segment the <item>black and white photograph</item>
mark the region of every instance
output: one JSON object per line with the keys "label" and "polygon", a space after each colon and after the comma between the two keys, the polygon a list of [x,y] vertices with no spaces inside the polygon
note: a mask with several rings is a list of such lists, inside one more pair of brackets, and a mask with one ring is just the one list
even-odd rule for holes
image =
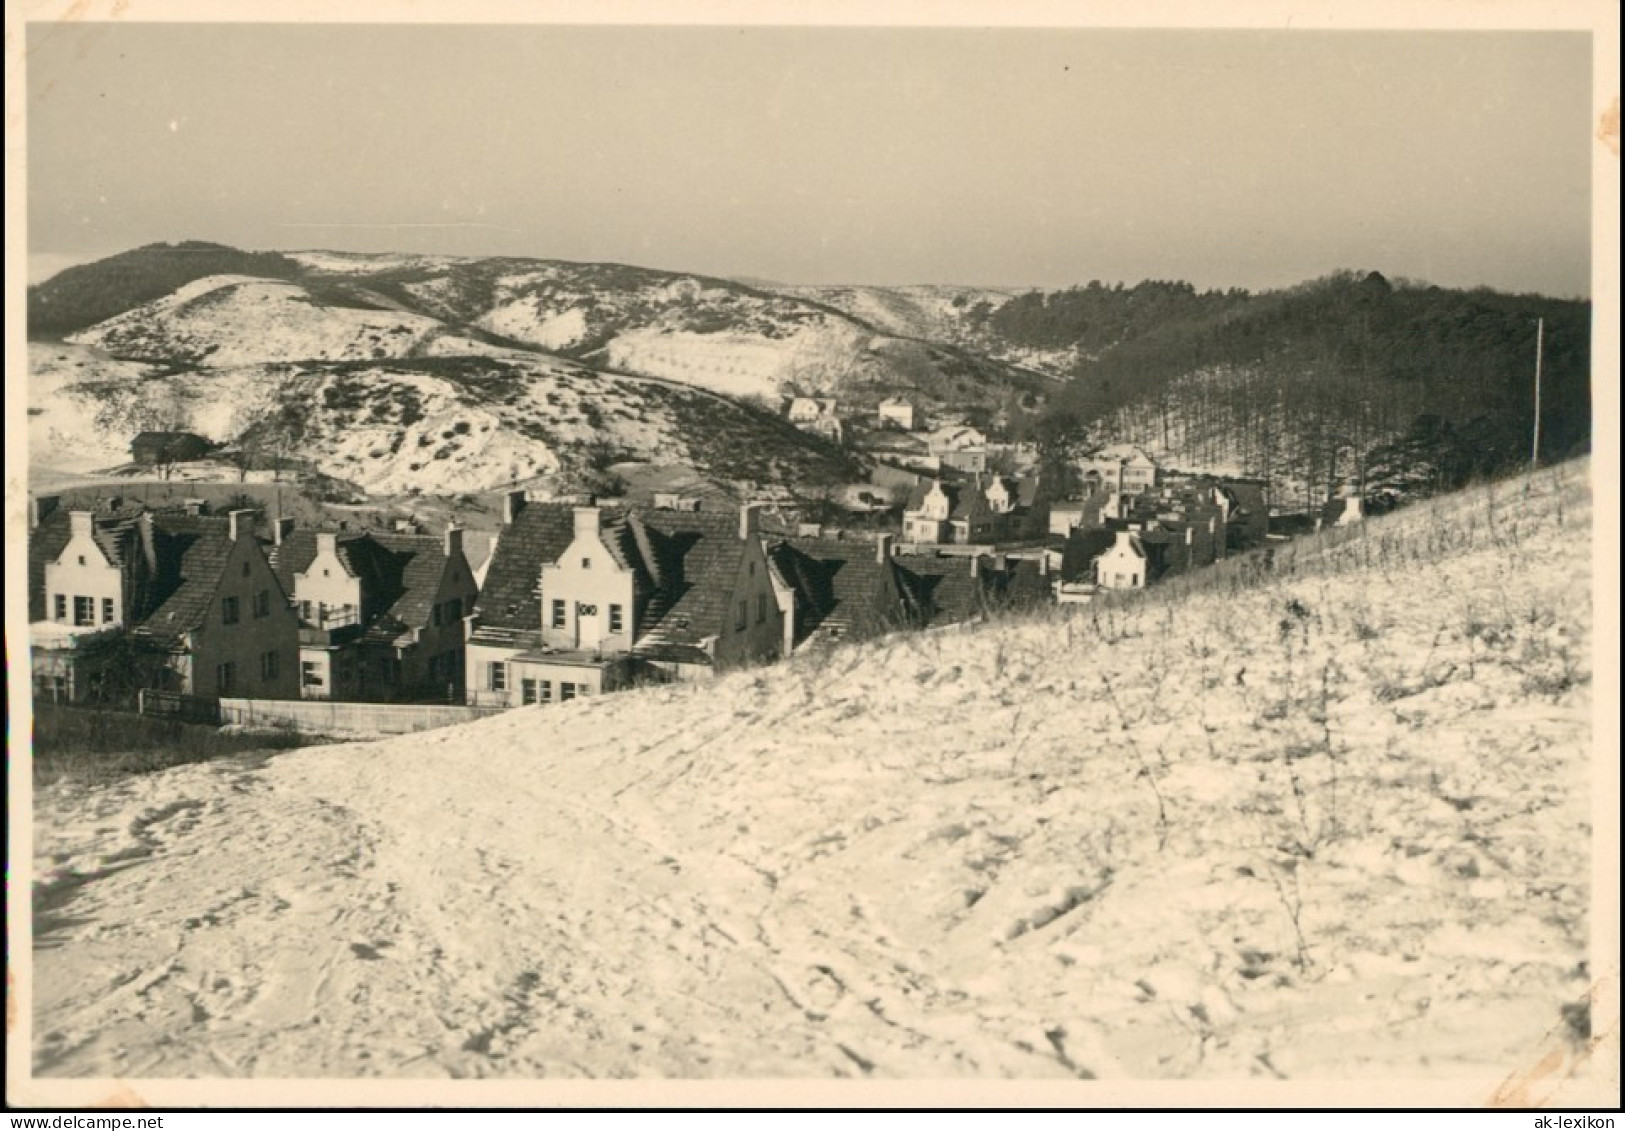
{"label": "black and white photograph", "polygon": [[88,1],[7,6],[8,1092],[29,1105],[776,1104],[1587,1107],[1618,1105],[1618,22],[1601,3],[1351,4],[816,6],[337,3],[304,11]]}

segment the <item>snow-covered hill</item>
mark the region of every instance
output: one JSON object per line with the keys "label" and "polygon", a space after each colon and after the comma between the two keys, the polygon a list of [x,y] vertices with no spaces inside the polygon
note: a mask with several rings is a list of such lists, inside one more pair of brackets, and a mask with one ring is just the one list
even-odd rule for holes
{"label": "snow-covered hill", "polygon": [[[905,391],[926,404],[999,406],[1011,390],[1043,382],[1001,363],[878,331],[830,306],[716,279],[616,265],[527,260],[302,252],[276,261],[293,279],[210,273],[57,340],[31,343],[32,461],[43,469],[81,471],[121,463],[134,434],[150,428],[188,428],[223,443],[283,447],[327,473],[375,492],[483,490],[542,475],[582,476],[585,449],[692,470],[711,480],[782,490],[827,482],[846,460],[822,441],[766,422],[758,408],[720,402],[718,394],[759,406],[789,391],[842,396],[845,410],[860,413],[885,396]],[[119,309],[126,276],[88,265],[70,288],[39,295],[59,324],[74,325],[78,308]],[[126,255],[146,266],[138,278],[185,278],[181,249],[158,246]],[[524,391],[490,400],[479,383],[447,381],[446,372],[473,373],[482,367],[516,376]],[[341,411],[324,420],[335,373],[347,382]],[[211,262],[260,262],[224,248],[210,250]],[[408,419],[387,406],[407,400],[425,413]],[[683,385],[710,395],[702,400],[680,395]]]}
{"label": "snow-covered hill", "polygon": [[1024,291],[1017,288],[995,288],[940,285],[872,286],[803,286],[781,285],[771,288],[777,293],[800,297],[839,309],[866,323],[893,335],[956,345],[1034,373],[1062,380],[1069,378],[1079,357],[1076,349],[1042,349],[1005,340],[991,329],[987,319],[1001,306]]}
{"label": "snow-covered hill", "polygon": [[984,302],[991,311],[1022,291],[1014,288],[989,288],[937,285],[880,286],[872,285],[777,285],[772,289],[778,293],[813,300],[846,312],[882,331],[899,336],[958,342],[963,340],[967,311]]}
{"label": "snow-covered hill", "polygon": [[177,372],[110,358],[84,345],[32,343],[31,457],[40,466],[81,472],[127,463],[130,437],[146,429],[182,429],[245,450],[258,467],[279,455],[312,462],[326,473],[377,495],[473,493],[546,476],[562,475],[565,488],[610,459],[694,468],[715,482],[749,484],[763,490],[787,483],[835,481],[847,473],[841,455],[821,441],[753,408],[665,382],[601,373],[568,361],[497,348],[487,357],[430,357],[374,361],[239,365]]}
{"label": "snow-covered hill", "polygon": [[69,341],[92,346],[123,358],[208,365],[214,367],[297,360],[348,360],[410,356],[424,352],[428,343],[449,331],[433,318],[407,312],[339,306],[319,299],[302,286],[280,281],[216,275],[195,282],[165,297],[70,336]]}
{"label": "snow-covered hill", "polygon": [[1542,1066],[1518,1097],[1615,1089],[1585,1062],[1592,888],[1590,496],[1584,463],[1426,505],[1263,557],[1243,558],[1137,598],[959,632],[897,637],[701,683],[519,710],[460,729],[176,769],[96,787],[64,782],[36,798],[33,1057],[40,1074],[120,1077],[362,1075],[402,1077],[1009,1077],[1372,1081],[1449,1081],[1454,1103],[1486,1103],[1511,1072]]}

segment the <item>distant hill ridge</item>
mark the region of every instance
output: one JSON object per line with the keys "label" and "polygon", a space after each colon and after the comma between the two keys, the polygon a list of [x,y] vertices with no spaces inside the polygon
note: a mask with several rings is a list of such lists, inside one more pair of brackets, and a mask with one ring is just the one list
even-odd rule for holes
{"label": "distant hill ridge", "polygon": [[[1050,292],[945,286],[796,286],[737,281],[609,263],[575,263],[527,258],[324,252],[248,252],[205,242],[151,245],[63,272],[29,290],[30,336],[90,347],[115,359],[208,376],[246,365],[391,362],[442,357],[527,358],[542,368],[572,362],[597,372],[659,379],[770,407],[785,392],[836,397],[849,414],[901,393],[933,407],[1006,417],[1017,440],[1044,426],[1032,413],[1041,406],[1050,423],[1078,421],[1092,436],[1137,441],[1167,464],[1267,477],[1278,500],[1308,507],[1346,485],[1392,492],[1423,482],[1450,485],[1525,458],[1534,427],[1533,374],[1537,320],[1543,320],[1542,457],[1586,451],[1590,434],[1590,302],[1437,287],[1348,270],[1281,291],[1200,290],[1181,280],[1086,285]],[[220,421],[210,434],[228,440],[236,424]],[[203,289],[182,302],[168,299],[189,286]]]}

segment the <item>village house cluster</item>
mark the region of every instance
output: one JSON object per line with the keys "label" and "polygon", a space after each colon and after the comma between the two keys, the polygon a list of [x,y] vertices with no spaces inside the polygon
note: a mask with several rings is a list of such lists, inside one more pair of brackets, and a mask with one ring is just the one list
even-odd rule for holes
{"label": "village house cluster", "polygon": [[948,558],[899,556],[894,537],[886,533],[873,540],[806,537],[764,529],[760,507],[750,503],[733,512],[706,511],[688,500],[670,499],[672,509],[533,501],[516,492],[506,498],[503,526],[468,626],[468,694],[471,705],[518,706],[603,693],[642,682],[690,679],[729,667],[774,661],[817,642],[860,638],[903,627],[936,625],[971,619],[995,607],[1045,598],[1044,563],[979,556]]}
{"label": "village house cluster", "polygon": [[[491,554],[477,569],[464,552],[464,532],[304,527],[245,508],[214,515],[200,502],[163,510],[108,497],[70,508],[51,495],[32,500],[29,556],[32,674],[36,695],[55,702],[112,701],[141,690],[215,699],[292,699],[504,707],[566,701],[647,682],[691,679],[729,668],[778,660],[805,648],[897,630],[958,624],[1002,609],[1091,600],[1099,591],[1139,588],[1263,543],[1269,529],[1263,489],[1257,482],[1167,475],[1139,449],[1114,446],[1082,460],[1070,482],[1053,484],[1036,470],[1010,476],[975,470],[905,473],[910,491],[893,528],[848,537],[813,525],[768,522],[757,503],[716,511],[692,497],[661,493],[647,506],[529,499],[523,491],[507,494]],[[1359,513],[1345,504],[1334,522]]]}
{"label": "village house cluster", "polygon": [[1098,451],[1081,461],[1081,490],[1077,498],[1050,508],[1050,535],[1064,539],[1055,598],[1062,603],[1086,601],[1099,591],[1142,588],[1168,576],[1207,566],[1234,553],[1262,545],[1269,534],[1269,520],[1263,481],[1165,475],[1155,461],[1133,445],[1115,445]]}

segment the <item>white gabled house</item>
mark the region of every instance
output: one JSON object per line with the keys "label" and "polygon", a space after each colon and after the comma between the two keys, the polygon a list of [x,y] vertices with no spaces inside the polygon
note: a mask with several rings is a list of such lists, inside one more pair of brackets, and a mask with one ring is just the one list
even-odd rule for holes
{"label": "white gabled house", "polygon": [[510,496],[503,530],[469,627],[466,682],[468,699],[474,705],[520,706],[612,691],[642,679],[692,678],[721,668],[783,656],[793,636],[785,624],[785,596],[772,574],[758,525],[759,508],[747,505],[737,514],[609,508],[526,502],[522,495]]}
{"label": "white gabled house", "polygon": [[1095,559],[1096,584],[1103,589],[1131,589],[1146,587],[1148,576],[1149,556],[1138,532],[1125,530],[1115,531],[1114,544]]}

